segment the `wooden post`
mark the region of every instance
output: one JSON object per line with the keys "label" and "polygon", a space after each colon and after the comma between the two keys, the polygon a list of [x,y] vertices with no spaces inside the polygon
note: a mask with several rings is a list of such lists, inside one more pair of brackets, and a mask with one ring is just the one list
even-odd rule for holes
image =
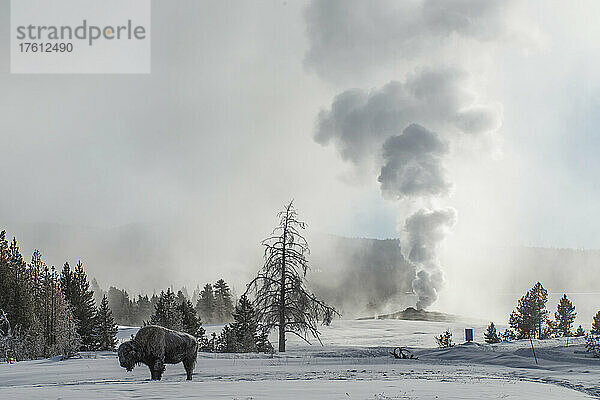
{"label": "wooden post", "polygon": [[534,347],[531,336],[530,337],[530,341],[532,349],[533,354],[535,359],[536,365],[538,364],[537,358],[535,352]]}

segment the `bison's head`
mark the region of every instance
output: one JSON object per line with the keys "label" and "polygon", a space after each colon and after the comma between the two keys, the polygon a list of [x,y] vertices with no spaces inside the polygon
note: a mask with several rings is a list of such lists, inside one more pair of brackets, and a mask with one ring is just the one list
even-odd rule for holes
{"label": "bison's head", "polygon": [[118,354],[120,366],[127,369],[127,371],[132,371],[135,366],[140,360],[138,355],[135,349],[133,341],[128,341],[121,344],[118,349]]}

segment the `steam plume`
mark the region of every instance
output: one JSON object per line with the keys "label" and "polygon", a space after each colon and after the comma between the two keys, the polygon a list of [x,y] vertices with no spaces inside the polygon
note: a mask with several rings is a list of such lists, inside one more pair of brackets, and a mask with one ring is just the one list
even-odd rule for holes
{"label": "steam plume", "polygon": [[425,309],[438,299],[438,292],[444,285],[444,275],[437,257],[437,249],[440,243],[445,237],[449,229],[453,227],[456,222],[456,212],[452,207],[431,211],[422,208],[406,219],[404,230],[407,236],[408,258],[417,268],[417,275],[412,284],[412,289],[418,297],[416,305],[418,309]]}
{"label": "steam plume", "polygon": [[[453,185],[446,175],[445,161],[451,156],[451,144],[460,134],[476,136],[494,131],[500,126],[500,113],[497,108],[477,101],[468,89],[469,82],[467,73],[456,68],[441,68],[436,70],[427,68],[411,75],[403,82],[392,81],[381,88],[367,92],[359,89],[347,90],[336,96],[328,110],[320,111],[315,140],[322,145],[333,143],[342,157],[359,168],[369,168],[373,163],[379,171],[378,179],[382,196],[386,199],[427,205],[448,195]],[[407,236],[403,246],[406,259],[413,264],[417,273],[412,283],[413,292],[417,295],[416,307],[425,309],[437,300],[439,290],[444,286],[444,275],[437,256],[437,251],[445,236],[456,222],[456,212],[453,208],[429,209],[422,208],[406,218],[402,234]],[[431,130],[420,124],[432,127],[442,133]]]}
{"label": "steam plume", "polygon": [[371,159],[380,153],[382,143],[389,137],[400,132],[412,123],[417,123],[432,129],[442,131],[448,136],[459,133],[476,135],[496,130],[500,124],[501,113],[497,106],[480,102],[469,90],[468,74],[459,68],[449,67],[436,69],[426,68],[409,76],[405,82],[392,81],[380,88],[369,91],[358,89],[346,90],[335,97],[329,110],[324,110],[319,113],[315,139],[319,144],[326,145],[331,143],[335,145],[343,159],[359,165]]}
{"label": "steam plume", "polygon": [[443,59],[456,53],[456,43],[477,41],[483,43],[514,38],[511,34],[516,19],[511,11],[517,2],[513,0],[446,0],[442,1],[430,0],[403,1],[391,0],[364,1],[360,0],[315,0],[307,8],[305,16],[310,47],[305,56],[305,64],[325,79],[333,82],[348,81],[365,76],[391,65],[423,65],[423,60],[438,56]]}
{"label": "steam plume", "polygon": [[511,19],[506,17],[514,2],[494,0],[484,2],[467,0],[397,2],[385,0],[372,2],[314,0],[305,13],[310,46],[305,61],[320,77],[334,83],[352,82],[382,73],[403,74],[404,81],[392,80],[376,90],[348,89],[339,93],[328,108],[319,113],[314,140],[322,145],[334,145],[342,158],[362,170],[377,171],[382,196],[386,199],[405,202],[420,209],[404,218],[403,239],[405,256],[417,272],[411,286],[417,297],[417,308],[426,308],[435,302],[444,283],[444,276],[437,254],[442,241],[456,222],[456,211],[451,208],[431,208],[432,203],[439,204],[451,191],[453,184],[447,176],[445,164],[453,154],[453,145],[461,135],[474,138],[495,133],[501,125],[501,112],[499,106],[486,103],[475,92],[467,69],[478,56],[469,45],[474,44],[482,49],[493,41],[511,37]]}
{"label": "steam plume", "polygon": [[432,132],[417,124],[410,124],[401,135],[388,138],[383,145],[383,154],[384,162],[378,180],[381,185],[382,196],[389,199],[401,199],[405,197],[434,196],[446,194],[452,185],[446,180],[444,168],[442,164],[442,157],[448,153],[448,144],[439,137],[436,133]]}

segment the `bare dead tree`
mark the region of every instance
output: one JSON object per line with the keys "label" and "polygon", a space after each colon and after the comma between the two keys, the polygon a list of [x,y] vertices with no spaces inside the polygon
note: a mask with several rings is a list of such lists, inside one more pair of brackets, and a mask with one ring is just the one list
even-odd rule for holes
{"label": "bare dead tree", "polygon": [[309,343],[309,336],[316,338],[322,345],[318,328],[319,322],[328,326],[334,315],[340,315],[337,311],[320,300],[307,290],[305,278],[309,268],[306,256],[310,253],[308,243],[301,233],[307,225],[298,219],[298,214],[291,200],[278,215],[279,223],[268,238],[262,241],[264,248],[264,265],[258,274],[248,285],[246,292],[254,294],[254,305],[258,319],[263,328],[267,331],[277,328],[279,332],[279,352],[285,352],[286,333],[294,334]]}

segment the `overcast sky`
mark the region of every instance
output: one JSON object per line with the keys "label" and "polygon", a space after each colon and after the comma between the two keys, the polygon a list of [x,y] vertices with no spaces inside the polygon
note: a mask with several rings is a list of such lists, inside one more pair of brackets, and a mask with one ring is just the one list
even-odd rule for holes
{"label": "overcast sky", "polygon": [[[137,223],[149,229],[173,229],[162,238],[177,256],[169,259],[191,269],[196,265],[233,275],[261,257],[256,245],[273,227],[276,211],[292,197],[312,231],[364,237],[396,237],[403,204],[383,199],[372,165],[356,164],[340,151],[339,142],[317,140],[319,111],[328,112],[337,95],[352,89],[375,93],[391,81],[406,82],[421,71],[458,66],[469,78],[472,101],[493,110],[494,132],[483,138],[452,132],[453,149],[444,166],[453,187],[442,203],[456,208],[459,218],[449,242],[464,249],[473,241],[558,247],[599,248],[600,143],[598,107],[600,100],[600,3],[592,0],[569,4],[545,0],[534,2],[474,2],[463,0],[436,3],[424,2],[348,2],[246,1],[153,1],[152,6],[152,74],[144,75],[9,75],[9,0],[0,1],[0,182],[0,225],[18,236],[37,223],[62,224],[104,229]],[[434,125],[438,122],[430,115],[422,118]],[[23,247],[28,251],[37,245],[27,242]]]}

